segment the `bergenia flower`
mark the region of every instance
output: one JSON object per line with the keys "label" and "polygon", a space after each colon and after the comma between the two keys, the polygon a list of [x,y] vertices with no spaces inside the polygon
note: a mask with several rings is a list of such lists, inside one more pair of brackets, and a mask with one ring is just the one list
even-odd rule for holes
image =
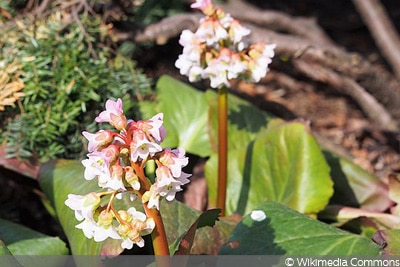
{"label": "bergenia flower", "polygon": [[102,152],[93,152],[89,154],[87,159],[82,160],[82,164],[84,165],[85,169],[84,174],[84,178],[87,180],[91,180],[95,178],[99,178],[99,187],[100,185],[100,181],[106,180],[111,177],[110,168],[110,162],[107,161]]}
{"label": "bergenia flower", "polygon": [[186,178],[190,176],[191,175],[187,176],[185,175],[189,175],[182,172],[181,173],[180,177],[177,179],[173,177],[171,172],[169,168],[166,166],[159,166],[156,170],[156,174],[157,180],[155,184],[157,185],[156,193],[160,195],[161,197],[165,197],[167,201],[171,201],[176,198],[175,197],[176,193],[183,190],[181,186],[190,181]]}
{"label": "bergenia flower", "polygon": [[181,74],[187,76],[190,82],[198,81],[201,79],[210,79],[210,86],[214,88],[229,87],[231,79],[242,79],[253,82],[257,82],[266,75],[271,59],[274,55],[274,51],[275,45],[258,44],[249,46],[249,36],[251,31],[230,15],[215,7],[210,0],[198,0],[190,6],[200,10],[206,15],[199,22],[199,27],[194,33],[184,30],[179,41],[183,48],[182,54],[178,58],[174,65],[180,70]]}
{"label": "bergenia flower", "polygon": [[[83,132],[83,136],[89,141],[87,158],[81,161],[85,169],[83,177],[87,180],[97,179],[97,185],[105,190],[98,193],[93,192],[86,195],[69,194],[65,204],[75,212],[75,218],[81,222],[75,226],[82,230],[86,238],[92,238],[98,243],[108,238],[119,240],[122,248],[131,249],[135,244],[140,247],[144,246],[143,236],[151,233],[155,226],[155,222],[145,214],[136,210],[132,207],[116,212],[113,202],[116,199],[129,198],[131,202],[141,197],[142,203],[150,208],[159,209],[159,201],[163,196],[169,201],[174,200],[176,192],[181,191],[181,186],[189,182],[190,175],[182,172],[182,168],[188,164],[188,158],[184,156],[184,149],[173,150],[168,148],[164,150],[160,144],[165,138],[166,130],[163,124],[163,113],[158,113],[148,120],[127,120],[123,112],[122,102],[120,98],[116,101],[107,100],[105,109],[94,119],[98,122],[107,122],[116,128],[117,132],[108,130],[101,130],[95,133]],[[144,169],[148,160],[154,160],[158,166],[156,170],[157,178],[155,183],[151,184],[145,175]],[[103,196],[109,196],[108,204],[104,203]],[[148,192],[143,192],[145,188],[149,188]]]}
{"label": "bergenia flower", "polygon": [[86,131],[82,132],[83,136],[89,141],[88,146],[88,151],[91,152],[97,151],[111,143],[113,140],[114,134],[110,131],[105,130],[101,130],[96,133],[93,134]]}
{"label": "bergenia flower", "polygon": [[137,211],[133,206],[126,211],[128,217],[127,222],[128,220],[128,227],[123,227],[119,228],[119,232],[123,240],[121,245],[123,248],[130,249],[132,248],[134,243],[140,247],[144,247],[144,241],[142,236],[146,235],[152,232],[155,226],[154,220],[148,218],[143,212]]}
{"label": "bergenia flower", "polygon": [[106,101],[106,110],[100,113],[95,119],[96,122],[108,122],[118,130],[120,130],[120,131],[126,127],[127,123],[126,117],[123,113],[123,108],[122,101],[121,99],[117,99],[117,101],[109,100]]}
{"label": "bergenia flower", "polygon": [[153,157],[155,153],[162,151],[162,148],[158,143],[148,140],[144,132],[140,131],[137,131],[133,133],[133,140],[130,145],[131,153],[131,159],[133,162],[137,162],[139,160],[145,160],[149,157]]}
{"label": "bergenia flower", "polygon": [[68,198],[65,202],[65,206],[66,205],[70,208],[75,211],[75,216],[78,221],[81,221],[85,219],[92,220],[93,220],[93,213],[99,205],[100,203],[100,198],[97,194],[93,192],[83,196],[79,195],[72,194],[68,194]]}
{"label": "bergenia flower", "polygon": [[197,1],[191,4],[191,8],[200,9],[204,14],[211,15],[214,11],[214,7],[211,1],[212,0],[195,0]]}
{"label": "bergenia flower", "polygon": [[186,166],[188,163],[188,158],[184,156],[185,152],[182,148],[171,150],[173,149],[166,148],[161,154],[159,158],[160,163],[169,168],[174,178],[175,177],[179,177],[181,176],[182,168]]}

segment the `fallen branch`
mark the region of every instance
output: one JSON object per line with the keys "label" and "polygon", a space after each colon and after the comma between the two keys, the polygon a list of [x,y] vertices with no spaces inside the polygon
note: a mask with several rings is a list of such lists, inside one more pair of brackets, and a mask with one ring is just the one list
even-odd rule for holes
{"label": "fallen branch", "polygon": [[363,19],[365,23],[369,29],[376,43],[383,55],[391,66],[398,80],[400,80],[400,39],[393,24],[392,24],[386,11],[384,7],[379,0],[353,0],[353,3]]}
{"label": "fallen branch", "polygon": [[282,12],[266,10],[260,10],[241,0],[231,0],[220,6],[223,10],[230,14],[237,19],[262,27],[264,27],[279,32],[286,32],[309,40],[316,44],[323,45],[334,45],[334,41],[321,29],[313,18],[292,17]]}
{"label": "fallen branch", "polygon": [[294,66],[312,79],[329,84],[338,90],[349,96],[356,101],[364,112],[379,128],[397,130],[395,122],[385,108],[371,95],[365,91],[363,87],[351,79],[330,69],[322,67],[321,65],[311,64],[301,60],[292,60]]}

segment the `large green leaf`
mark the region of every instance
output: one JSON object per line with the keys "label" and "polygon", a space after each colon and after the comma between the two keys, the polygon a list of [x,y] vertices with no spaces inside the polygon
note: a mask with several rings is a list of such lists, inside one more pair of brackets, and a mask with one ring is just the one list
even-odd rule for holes
{"label": "large green leaf", "polygon": [[259,216],[254,217],[250,214],[244,217],[234,230],[227,244],[221,248],[220,254],[251,255],[360,255],[377,256],[380,252],[380,247],[367,238],[357,235],[349,233],[311,218],[276,202],[267,201],[260,204],[255,210],[261,213],[264,213],[265,217]]}
{"label": "large green leaf", "polygon": [[72,160],[58,160],[56,161],[52,161],[42,165],[39,174],[39,181],[43,190],[50,200],[54,207],[58,218],[68,239],[71,249],[72,255],[94,255],[116,253],[109,251],[115,249],[114,247],[104,246],[105,249],[102,250],[103,245],[109,241],[107,240],[101,243],[96,242],[92,239],[87,239],[81,230],[74,227],[79,223],[74,216],[74,211],[65,205],[65,201],[68,197],[68,194],[82,194],[82,195],[99,190],[96,180],[88,181],[84,179],[84,170],[82,165],[80,162]]}
{"label": "large green leaf", "polygon": [[210,146],[207,131],[207,112],[208,108],[204,93],[198,91],[186,84],[167,76],[162,76],[157,83],[157,97],[158,103],[152,112],[153,103],[141,103],[141,109],[143,116],[150,118],[157,112],[164,112],[164,125],[167,130],[167,135],[163,143],[164,146],[171,147],[183,147],[187,152],[204,157],[210,155]]}
{"label": "large green leaf", "polygon": [[[250,103],[240,98],[230,94],[228,94],[228,142],[229,150],[233,151],[247,146],[249,142],[253,140],[258,135],[260,131],[264,131],[267,126],[268,121],[273,117],[267,113],[262,111]],[[211,146],[213,152],[217,152],[218,138],[217,140],[218,132],[218,112],[217,93],[213,91],[209,90],[206,93],[207,100],[210,107],[209,116],[209,120],[210,124],[209,131]]]}
{"label": "large green leaf", "polygon": [[7,247],[8,250],[14,255],[68,255],[68,250],[65,243],[57,237],[51,237],[18,224],[2,219],[0,219],[0,240],[2,240]]}
{"label": "large green leaf", "polygon": [[10,251],[2,240],[0,240],[0,266],[15,267],[22,267],[22,266],[18,261],[11,253]]}
{"label": "large green leaf", "polygon": [[[303,213],[317,213],[325,207],[333,193],[333,184],[329,175],[329,168],[319,147],[306,125],[299,122],[284,122],[280,120],[272,120],[265,131],[260,132],[256,138],[243,148],[228,152],[228,161],[227,213],[237,212],[244,215],[249,212],[264,199],[273,200],[283,203]],[[209,201],[213,204],[216,198],[217,155],[213,155],[207,163],[206,168],[206,176],[209,187]]]}
{"label": "large green leaf", "polygon": [[210,209],[200,214],[200,215],[184,233],[177,239],[176,239],[174,243],[170,245],[170,253],[174,255],[188,255],[191,250],[197,229],[207,226],[213,227],[218,219],[219,215],[221,211],[220,209]]}
{"label": "large green leaf", "polygon": [[[198,219],[202,216],[200,212],[191,208],[180,202],[176,201],[169,203],[162,201],[161,203],[160,210],[164,223],[168,241],[170,245],[170,250],[173,252],[178,248],[176,247],[188,231],[190,227],[192,227],[196,221],[201,220],[200,226],[211,225],[211,223],[216,214],[215,210],[205,213],[207,217]],[[197,229],[190,252],[192,254],[204,254],[213,255],[217,253],[222,245],[227,241],[229,236],[238,222],[237,218],[223,217],[215,223],[214,227],[203,227]]]}
{"label": "large green leaf", "polygon": [[382,212],[388,209],[393,204],[390,198],[388,185],[377,177],[367,172],[357,165],[346,159],[338,156],[328,151],[324,151],[325,157],[329,165],[331,170],[330,174],[334,182],[334,194],[330,200],[330,204],[335,205],[339,205],[365,209],[365,210],[375,212]]}

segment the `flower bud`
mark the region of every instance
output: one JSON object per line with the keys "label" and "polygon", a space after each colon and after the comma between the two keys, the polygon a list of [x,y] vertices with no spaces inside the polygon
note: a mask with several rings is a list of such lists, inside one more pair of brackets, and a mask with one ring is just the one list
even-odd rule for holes
{"label": "flower bud", "polygon": [[125,180],[131,185],[134,190],[139,190],[140,188],[140,184],[138,176],[137,176],[132,167],[128,166],[126,167],[125,168]]}
{"label": "flower bud", "polygon": [[127,224],[122,223],[122,225],[121,223],[118,227],[118,233],[122,236],[128,236],[129,233],[131,229],[130,228]]}
{"label": "flower bud", "polygon": [[138,230],[133,228],[133,229],[130,230],[128,234],[129,239],[130,239],[134,242],[136,243],[139,242],[140,238],[141,240],[140,234]]}
{"label": "flower bud", "polygon": [[123,220],[124,223],[130,223],[132,220],[132,216],[125,210],[119,210],[118,213],[121,220]]}
{"label": "flower bud", "polygon": [[111,225],[113,221],[113,216],[112,212],[106,211],[108,210],[104,210],[99,214],[98,221],[99,225],[107,227]]}

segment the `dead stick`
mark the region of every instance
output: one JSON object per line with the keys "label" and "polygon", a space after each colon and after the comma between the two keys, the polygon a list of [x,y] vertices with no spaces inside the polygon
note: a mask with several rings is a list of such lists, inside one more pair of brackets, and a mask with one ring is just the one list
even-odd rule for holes
{"label": "dead stick", "polygon": [[381,51],[383,55],[391,66],[398,80],[400,80],[400,39],[384,7],[379,0],[353,0],[353,3],[363,19],[366,25],[369,29],[377,45]]}

